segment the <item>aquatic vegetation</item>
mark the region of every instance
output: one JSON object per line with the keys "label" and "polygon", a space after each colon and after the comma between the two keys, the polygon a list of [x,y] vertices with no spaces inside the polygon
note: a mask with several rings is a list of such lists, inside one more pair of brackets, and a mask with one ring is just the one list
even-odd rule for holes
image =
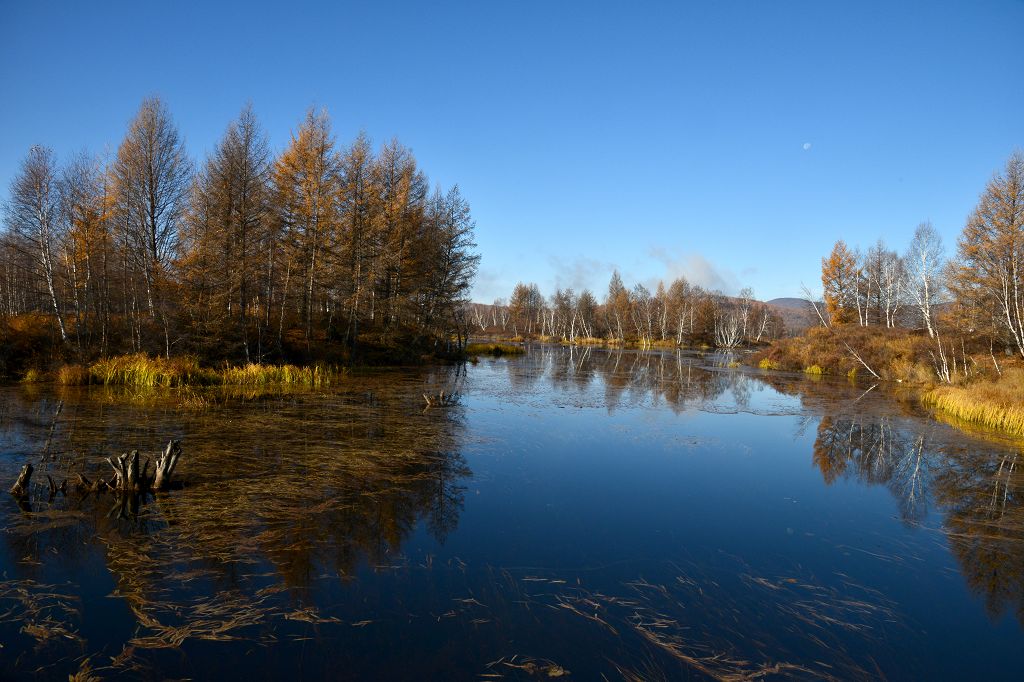
{"label": "aquatic vegetation", "polygon": [[824,374],[824,370],[819,365],[815,364],[804,368],[805,374],[812,375],[820,375]]}
{"label": "aquatic vegetation", "polygon": [[781,369],[781,365],[777,362],[766,357],[760,360],[758,364],[759,368],[767,370],[777,370]]}
{"label": "aquatic vegetation", "polygon": [[[80,365],[65,365],[57,371],[57,383],[67,386],[94,384],[109,386],[163,388],[225,385],[257,387],[275,385],[299,385],[311,387],[327,386],[344,372],[341,370],[320,365],[301,367],[293,365],[271,365],[252,363],[242,366],[226,366],[220,369],[201,367],[197,359],[188,355],[169,359],[136,354],[101,359],[87,367]],[[198,396],[192,394],[193,403],[198,403]]]}
{"label": "aquatic vegetation", "polygon": [[118,385],[148,387],[168,387],[210,384],[217,383],[218,376],[214,371],[201,368],[197,359],[190,356],[179,356],[168,359],[157,357],[150,357],[144,354],[135,354],[100,359],[89,367],[89,382],[104,385]]}
{"label": "aquatic vegetation", "polygon": [[272,384],[294,384],[315,387],[330,385],[332,378],[338,377],[340,372],[321,365],[302,367],[291,365],[270,365],[252,363],[239,367],[228,367],[218,372],[219,383],[227,385],[252,386],[262,386]]}

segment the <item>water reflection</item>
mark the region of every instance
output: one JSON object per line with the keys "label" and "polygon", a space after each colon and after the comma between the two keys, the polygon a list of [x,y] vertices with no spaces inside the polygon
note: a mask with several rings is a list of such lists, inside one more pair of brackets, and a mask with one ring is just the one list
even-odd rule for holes
{"label": "water reflection", "polygon": [[933,505],[941,518],[941,526],[968,586],[984,600],[989,613],[994,619],[1011,610],[1024,625],[1024,477],[1021,472],[1019,448],[997,438],[993,448],[978,447],[980,442],[963,437],[944,425],[920,419],[912,406],[888,400],[881,395],[838,398],[835,386],[816,382],[775,382],[775,389],[799,396],[804,407],[819,419],[812,460],[829,486],[841,478],[852,478],[866,484],[887,486],[898,503],[901,519],[912,527],[923,523]]}
{"label": "water reflection", "polygon": [[[883,573],[873,564],[856,576],[828,552],[864,540],[846,525],[813,524],[798,505],[765,497],[789,486],[810,497],[824,490],[823,511],[848,488],[884,487],[902,522],[884,528],[893,545],[926,553],[908,538],[938,537],[994,620],[1011,611],[1024,624],[1024,518],[1019,449],[1006,442],[987,443],[927,419],[918,407],[878,388],[728,367],[730,357],[541,346],[522,357],[480,360],[481,365],[353,376],[331,391],[210,393],[185,410],[170,395],[24,387],[0,388],[0,481],[10,481],[25,460],[37,463],[37,479],[110,476],[104,457],[132,447],[157,448],[171,436],[184,439],[183,488],[158,496],[56,495],[37,484],[23,509],[8,495],[1,500],[0,597],[0,677],[43,667],[44,674],[72,672],[86,659],[103,674],[210,676],[221,652],[265,651],[248,672],[277,675],[316,659],[326,677],[345,659],[353,676],[447,678],[451,670],[526,679],[571,669],[576,677],[756,679],[765,676],[825,679],[872,678],[881,670],[901,678],[930,668],[903,668],[903,646],[923,647],[917,631],[907,635],[906,605],[870,580]],[[773,487],[764,482],[793,453],[809,481]],[[425,409],[423,396],[442,392],[464,398],[452,406]],[[744,456],[706,446],[712,439],[743,446]],[[852,509],[874,511],[874,498]],[[696,443],[681,457],[678,442]]]}
{"label": "water reflection", "polygon": [[[175,647],[187,639],[226,640],[245,634],[260,640],[275,616],[317,622],[315,598],[307,592],[316,577],[329,573],[344,579],[363,567],[403,562],[400,548],[419,523],[440,543],[457,527],[470,471],[460,449],[464,416],[459,405],[423,411],[422,386],[451,385],[460,378],[442,370],[396,382],[394,376],[352,378],[340,392],[263,395],[254,400],[217,401],[200,412],[177,409],[174,395],[149,395],[145,401],[97,389],[51,392],[6,389],[0,412],[0,480],[8,480],[23,461],[34,461],[37,473],[31,496],[18,507],[12,497],[3,498],[2,562],[6,576],[0,599],[21,604],[22,627],[9,644],[49,646],[81,642],[82,623],[59,622],[39,606],[51,589],[46,576],[82,576],[99,546],[116,595],[129,607],[137,627],[126,643],[120,663],[131,668],[131,650]],[[182,437],[186,450],[179,469],[186,485],[170,493],[144,496],[72,492],[54,497],[38,483],[46,478],[110,478],[106,455],[137,447],[156,448],[169,437]]]}

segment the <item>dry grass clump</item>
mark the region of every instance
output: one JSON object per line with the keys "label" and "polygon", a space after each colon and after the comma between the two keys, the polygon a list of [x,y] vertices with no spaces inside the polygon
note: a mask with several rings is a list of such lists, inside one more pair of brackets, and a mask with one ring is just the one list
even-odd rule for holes
{"label": "dry grass clump", "polygon": [[239,386],[298,385],[316,387],[329,385],[338,372],[324,366],[299,367],[294,365],[268,365],[252,363],[238,367],[226,367],[220,370],[202,368],[195,357],[187,356],[168,359],[147,357],[144,353],[100,359],[88,367],[80,365],[64,365],[57,373],[57,383],[67,386],[94,384],[111,386],[150,387],[169,387],[227,385]]}
{"label": "dry grass clump", "polygon": [[27,370],[23,376],[21,380],[22,383],[37,383],[42,381],[43,377],[42,373],[36,369],[32,368]]}
{"label": "dry grass clump", "polygon": [[240,367],[228,367],[220,372],[220,382],[227,385],[256,386],[261,386],[273,384],[290,384],[310,386],[315,387],[329,385],[332,378],[336,373],[328,368],[318,365],[310,367],[300,367],[293,365],[269,365],[251,363]]}
{"label": "dry grass clump", "polygon": [[1024,368],[1007,368],[999,378],[978,380],[964,385],[942,385],[925,392],[921,398],[923,403],[964,421],[999,430],[1013,435],[1024,436]]}
{"label": "dry grass clump", "polygon": [[505,355],[516,355],[525,353],[525,347],[507,343],[472,343],[467,345],[465,352],[468,356],[487,355],[498,357]]}
{"label": "dry grass clump", "polygon": [[73,364],[71,365],[64,365],[58,370],[57,377],[57,382],[62,385],[69,386],[74,386],[85,385],[89,383],[90,374],[88,368],[79,364]]}
{"label": "dry grass clump", "polygon": [[217,373],[200,368],[198,360],[191,356],[184,356],[167,359],[163,358],[151,358],[144,354],[135,354],[102,359],[89,367],[90,382],[105,385],[118,385],[148,387],[167,387],[214,384],[218,382]]}

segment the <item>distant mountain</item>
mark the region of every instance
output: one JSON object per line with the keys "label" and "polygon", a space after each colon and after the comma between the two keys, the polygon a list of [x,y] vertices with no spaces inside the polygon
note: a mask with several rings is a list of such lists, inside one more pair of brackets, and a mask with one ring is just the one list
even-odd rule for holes
{"label": "distant mountain", "polygon": [[806,299],[798,298],[784,297],[782,298],[777,298],[767,301],[766,304],[776,308],[797,309],[802,310],[811,308],[810,307]]}
{"label": "distant mountain", "polygon": [[818,324],[817,316],[809,302],[805,299],[785,297],[770,300],[765,303],[774,310],[783,318],[787,335],[799,335],[809,328]]}

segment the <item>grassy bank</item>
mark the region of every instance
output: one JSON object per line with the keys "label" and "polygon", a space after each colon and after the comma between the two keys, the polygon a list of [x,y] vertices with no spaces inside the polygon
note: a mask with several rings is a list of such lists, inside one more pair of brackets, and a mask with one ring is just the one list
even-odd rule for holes
{"label": "grassy bank", "polygon": [[965,422],[986,427],[1019,437],[1024,437],[1024,369],[1018,368],[1004,369],[1001,376],[989,377],[961,385],[940,385],[923,391],[921,398],[922,403]]}
{"label": "grassy bank", "polygon": [[936,342],[923,332],[899,329],[882,329],[874,327],[845,326],[831,329],[813,328],[803,336],[776,341],[770,347],[752,355],[748,361],[761,369],[802,372],[809,376],[827,375],[865,378],[876,381],[865,366],[870,367],[882,381],[898,382],[924,405],[949,418],[950,424],[980,426],[1018,437],[1024,437],[1024,368],[1018,360],[1003,357],[999,372],[992,361],[988,344],[972,348],[969,342],[956,352],[962,367],[970,367],[967,377],[961,372],[953,383],[940,383],[935,366]]}

